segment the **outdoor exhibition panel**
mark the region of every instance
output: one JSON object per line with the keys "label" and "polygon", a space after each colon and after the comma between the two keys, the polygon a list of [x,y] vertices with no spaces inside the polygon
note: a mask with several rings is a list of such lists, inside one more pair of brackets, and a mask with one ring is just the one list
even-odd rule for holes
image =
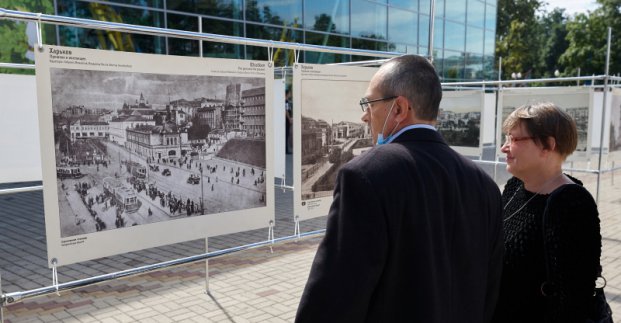
{"label": "outdoor exhibition panel", "polygon": [[44,193],[44,202],[49,265],[63,265],[167,244],[266,227],[274,220],[272,111],[273,95],[273,67],[270,62],[153,55],[51,46],[44,46],[36,55],[36,71]]}
{"label": "outdoor exhibition panel", "polygon": [[593,89],[588,87],[552,87],[548,88],[507,88],[502,90],[499,100],[499,116],[497,122],[497,157],[505,157],[501,150],[503,137],[502,124],[509,114],[522,105],[531,104],[541,102],[551,102],[555,104],[565,111],[575,120],[578,132],[578,142],[577,147],[574,153],[568,157],[568,161],[580,161],[588,160],[590,156],[592,129],[591,121],[593,110],[592,104],[593,100]]}
{"label": "outdoor exhibition panel", "polygon": [[362,112],[358,103],[365,94],[369,81],[377,70],[376,68],[345,66],[330,66],[306,64],[295,64],[293,69],[294,143],[294,182],[297,188],[294,198],[294,213],[302,220],[327,215],[332,199],[337,172],[340,166],[372,147],[371,130],[361,119]]}
{"label": "outdoor exhibition panel", "polygon": [[277,178],[285,178],[286,170],[285,156],[286,146],[286,136],[285,132],[286,130],[285,123],[287,122],[285,116],[285,91],[286,83],[284,78],[279,79],[275,79],[273,88],[274,92],[273,103],[273,124],[274,144],[273,148],[274,154],[274,176]]}
{"label": "outdoor exhibition panel", "polygon": [[2,98],[3,115],[0,119],[0,146],[2,150],[0,161],[0,183],[35,181],[41,180],[41,174],[38,131],[37,114],[36,85],[34,76],[26,75],[0,74],[0,98]]}
{"label": "outdoor exhibition panel", "polygon": [[442,94],[442,98],[436,127],[450,146],[458,152],[464,155],[477,157],[481,156],[482,144],[484,93],[483,91],[450,91],[444,90]]}
{"label": "outdoor exhibition panel", "polygon": [[610,137],[609,146],[610,155],[617,159],[621,157],[621,88],[613,88],[611,97],[610,120],[610,128],[609,139]]}

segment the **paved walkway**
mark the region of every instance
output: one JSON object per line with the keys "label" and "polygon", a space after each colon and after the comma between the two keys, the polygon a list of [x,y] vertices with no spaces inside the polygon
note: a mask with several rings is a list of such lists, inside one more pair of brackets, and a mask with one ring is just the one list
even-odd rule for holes
{"label": "paved walkway", "polygon": [[[275,245],[272,254],[268,246],[227,255],[211,260],[209,264],[210,294],[205,293],[205,262],[200,262],[108,282],[62,293],[58,296],[54,294],[26,300],[4,308],[5,322],[250,322],[292,322],[320,237],[315,237]],[[51,285],[51,275],[46,266],[45,242],[41,193],[34,192],[0,196],[0,272],[2,276],[4,293]],[[607,296],[617,320],[621,319],[621,204],[621,172],[617,172],[616,186],[610,173],[602,176],[599,203],[602,224],[604,276],[608,279]],[[60,282],[68,281],[204,252],[204,240],[184,243],[141,251],[63,267],[59,268]],[[291,192],[277,191],[276,237],[290,236],[293,232]],[[268,237],[266,229],[208,239],[211,251],[264,240]],[[322,228],[325,224],[325,217],[301,223],[301,231],[306,232]],[[573,174],[585,182],[585,186],[594,194],[596,190],[596,175]]]}

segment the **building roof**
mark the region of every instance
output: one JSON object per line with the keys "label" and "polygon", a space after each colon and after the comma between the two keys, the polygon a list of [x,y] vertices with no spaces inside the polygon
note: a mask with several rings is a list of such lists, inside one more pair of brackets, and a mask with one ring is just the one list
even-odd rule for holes
{"label": "building roof", "polygon": [[97,121],[92,121],[88,120],[78,119],[71,124],[74,125],[108,125],[108,123],[107,122]]}
{"label": "building roof", "polygon": [[140,121],[145,122],[153,122],[153,120],[149,120],[144,118],[140,116],[130,115],[132,116],[122,116],[115,118],[114,118],[109,122],[136,122]]}
{"label": "building roof", "polygon": [[259,88],[255,88],[242,91],[242,98],[254,96],[259,95],[265,95],[265,87],[257,87]]}

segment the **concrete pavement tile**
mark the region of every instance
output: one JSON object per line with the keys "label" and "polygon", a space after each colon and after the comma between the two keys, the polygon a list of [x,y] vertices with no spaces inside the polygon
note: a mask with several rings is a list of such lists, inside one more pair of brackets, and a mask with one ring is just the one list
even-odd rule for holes
{"label": "concrete pavement tile", "polygon": [[158,313],[147,307],[146,307],[139,309],[125,312],[125,314],[138,321],[140,321],[145,318],[154,316],[158,314]]}
{"label": "concrete pavement tile", "polygon": [[281,323],[290,323],[290,322],[283,319],[279,317],[270,317],[270,318],[260,321],[256,321],[258,322]]}

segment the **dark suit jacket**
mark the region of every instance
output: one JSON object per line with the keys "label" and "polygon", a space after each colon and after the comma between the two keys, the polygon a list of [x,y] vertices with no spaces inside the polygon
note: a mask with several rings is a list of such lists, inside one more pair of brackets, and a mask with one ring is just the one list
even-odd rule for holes
{"label": "dark suit jacket", "polygon": [[318,249],[297,313],[296,322],[477,322],[489,322],[496,303],[503,256],[502,209],[499,189],[492,179],[474,164],[451,149],[437,132],[429,129],[412,129],[403,133],[390,144],[378,146],[343,166],[338,173],[333,202],[329,212],[326,234]]}

